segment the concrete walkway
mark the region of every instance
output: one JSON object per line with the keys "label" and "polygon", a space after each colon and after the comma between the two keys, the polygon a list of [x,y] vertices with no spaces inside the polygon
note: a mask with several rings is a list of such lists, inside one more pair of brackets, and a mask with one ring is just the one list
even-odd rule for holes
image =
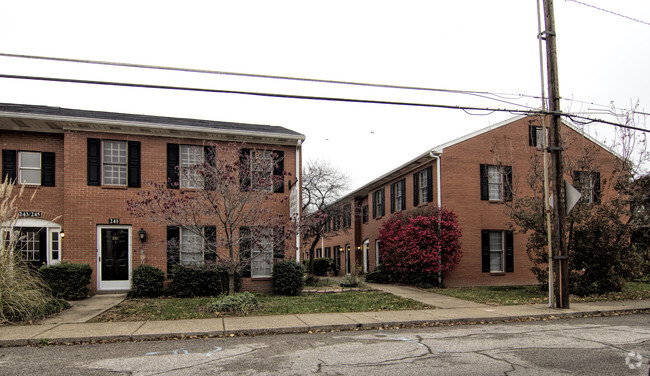
{"label": "concrete walkway", "polygon": [[111,304],[118,304],[125,295],[98,295],[78,303],[70,310],[78,313],[64,313],[35,325],[0,326],[0,346],[13,346],[100,341],[131,340],[146,340],[200,336],[256,335],[261,334],[362,329],[372,329],[419,325],[437,325],[479,322],[496,322],[517,319],[535,319],[578,316],[602,313],[625,312],[641,310],[650,311],[650,300],[583,303],[572,303],[569,310],[550,309],[545,304],[507,306],[489,306],[447,297],[408,287],[372,284],[373,287],[432,305],[435,309],[396,311],[309,314],[217,318],[188,320],[93,323],[81,322]]}
{"label": "concrete walkway", "polygon": [[483,308],[488,307],[487,305],[464,300],[452,297],[428,292],[414,287],[398,285],[367,283],[367,286],[374,289],[384,291],[404,298],[408,298],[438,308],[448,309],[457,308]]}
{"label": "concrete walkway", "polygon": [[72,307],[52,317],[42,321],[41,324],[52,324],[75,323],[84,323],[122,302],[126,297],[126,293],[122,294],[98,294],[84,300],[76,301],[69,301]]}

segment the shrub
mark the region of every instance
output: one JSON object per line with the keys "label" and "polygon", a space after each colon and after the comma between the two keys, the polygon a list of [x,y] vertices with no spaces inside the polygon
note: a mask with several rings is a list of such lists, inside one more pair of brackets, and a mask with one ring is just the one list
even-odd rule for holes
{"label": "shrub", "polygon": [[39,267],[39,271],[45,282],[50,286],[55,297],[70,300],[76,300],[85,299],[88,295],[89,290],[87,286],[91,283],[92,268],[87,264],[79,264],[63,262],[59,264]]}
{"label": "shrub", "polygon": [[128,295],[131,297],[156,297],[162,294],[164,278],[164,272],[160,269],[156,267],[148,265],[140,265],[134,269],[132,273],[132,288]]}
{"label": "shrub", "polygon": [[[189,266],[177,264],[172,267],[169,277],[171,280],[170,287],[176,297],[216,296],[228,293],[228,274],[224,267],[214,266]],[[241,275],[236,272],[235,279],[235,290],[238,291],[241,286]]]}
{"label": "shrub", "polygon": [[335,270],[335,263],[333,259],[329,258],[315,258],[313,262],[313,274],[317,276],[325,276],[328,270],[328,269]]}
{"label": "shrub", "polygon": [[304,277],[305,269],[303,265],[291,260],[284,260],[274,264],[272,274],[272,286],[275,292],[285,295],[296,295],[300,294],[305,284]]}
{"label": "shrub", "polygon": [[249,292],[245,292],[241,293],[237,293],[232,295],[223,295],[213,300],[207,304],[207,308],[209,311],[213,311],[217,313],[226,313],[245,314],[257,308],[258,304],[257,298]]}
{"label": "shrub", "polygon": [[365,282],[376,283],[382,283],[384,284],[393,282],[392,277],[384,268],[383,264],[379,264],[377,268],[373,271],[366,273],[365,278]]}
{"label": "shrub", "polygon": [[424,209],[413,210],[404,214],[399,213],[382,223],[379,238],[382,245],[380,250],[385,270],[395,277],[399,277],[399,281],[406,283],[414,279],[416,284],[423,282],[429,283],[431,276],[441,273],[444,275],[455,268],[461,258],[460,238],[461,234],[456,215],[451,211],[444,209],[428,208]]}

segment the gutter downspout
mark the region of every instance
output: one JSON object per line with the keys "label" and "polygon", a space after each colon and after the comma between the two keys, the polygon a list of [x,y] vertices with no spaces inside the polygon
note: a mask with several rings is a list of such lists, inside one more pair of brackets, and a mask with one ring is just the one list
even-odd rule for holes
{"label": "gutter downspout", "polygon": [[301,249],[300,244],[301,246],[300,232],[299,230],[302,204],[301,189],[302,186],[301,181],[301,162],[300,157],[302,140],[298,140],[296,146],[296,185],[295,189],[298,189],[298,215],[296,218],[296,262],[300,263]]}
{"label": "gutter downspout", "polygon": [[[436,159],[437,173],[437,203],[439,211],[438,215],[439,231],[439,235],[441,231],[440,225],[442,213],[441,192],[441,161],[440,157],[443,151],[432,150],[429,152],[429,156]],[[439,258],[438,262],[439,262],[440,271],[438,274],[438,283],[440,288],[442,285],[442,256],[439,252]]]}

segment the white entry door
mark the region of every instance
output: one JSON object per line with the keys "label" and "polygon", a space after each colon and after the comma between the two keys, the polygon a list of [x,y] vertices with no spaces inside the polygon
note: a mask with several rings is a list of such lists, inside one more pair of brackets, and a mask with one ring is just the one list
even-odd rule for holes
{"label": "white entry door", "polygon": [[97,262],[98,290],[129,290],[131,287],[131,228],[123,226],[97,226]]}

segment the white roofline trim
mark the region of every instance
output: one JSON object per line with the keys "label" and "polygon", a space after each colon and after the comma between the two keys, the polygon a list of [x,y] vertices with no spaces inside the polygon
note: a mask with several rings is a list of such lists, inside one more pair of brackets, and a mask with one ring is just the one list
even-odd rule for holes
{"label": "white roofline trim", "polygon": [[96,118],[72,117],[53,115],[28,114],[9,112],[0,112],[0,116],[48,121],[55,121],[78,122],[95,124],[116,125],[122,125],[146,128],[161,129],[169,129],[183,131],[192,131],[204,133],[220,133],[230,135],[255,136],[270,138],[276,138],[292,140],[305,140],[306,136],[301,134],[297,135],[291,135],[280,133],[275,133],[255,131],[231,130],[206,127],[196,126],[183,126],[160,123],[137,122],[131,121],[124,121]]}

